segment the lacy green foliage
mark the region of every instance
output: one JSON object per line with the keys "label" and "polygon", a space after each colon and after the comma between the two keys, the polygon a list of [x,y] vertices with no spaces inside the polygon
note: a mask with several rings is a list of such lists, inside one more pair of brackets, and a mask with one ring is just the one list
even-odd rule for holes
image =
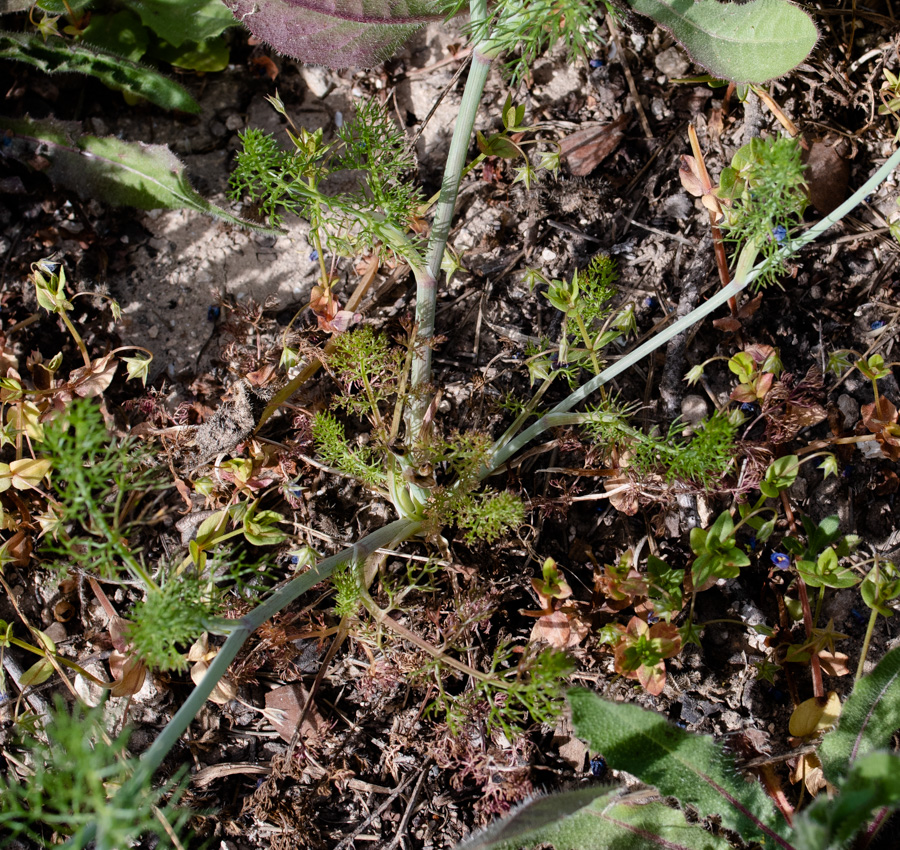
{"label": "lacy green foliage", "polygon": [[634,410],[610,400],[594,408],[592,415],[584,424],[585,429],[598,441],[630,453],[629,466],[640,475],[662,474],[668,482],[680,481],[689,482],[702,487],[711,487],[721,480],[733,460],[733,447],[738,425],[727,413],[718,411],[695,427],[695,434],[687,440],[682,436],[683,424],[677,420],[672,423],[665,437],[645,433],[629,425],[628,418]]}
{"label": "lacy green foliage", "polygon": [[[503,643],[496,648],[485,679],[472,679],[472,687],[461,694],[446,693],[439,673],[435,677],[438,696],[429,710],[443,712],[452,734],[457,735],[473,717],[482,717],[488,731],[501,728],[510,740],[531,723],[553,724],[565,708],[560,689],[563,678],[575,668],[565,652],[552,649],[537,651],[530,647],[517,656],[511,644]],[[440,662],[436,660],[433,665],[439,668]],[[513,666],[512,661],[517,657],[519,661]]]}
{"label": "lacy green foliage", "polygon": [[501,537],[506,531],[519,525],[524,521],[525,510],[521,500],[508,491],[493,493],[470,493],[457,497],[452,503],[451,516],[465,533],[464,540],[470,544],[480,541],[492,543]]}
{"label": "lacy green foliage", "polygon": [[334,415],[326,411],[316,413],[312,423],[313,439],[319,456],[324,463],[351,477],[356,479],[371,487],[377,487],[384,483],[385,473],[381,459],[375,451],[366,445],[351,449],[343,426]]}
{"label": "lacy green foliage", "polygon": [[[808,203],[800,145],[796,139],[771,137],[767,139],[755,138],[735,154],[729,167],[723,169],[718,194],[725,205],[725,220],[721,226],[728,240],[744,245],[753,245],[766,260],[774,260],[788,234],[800,221]],[[774,262],[771,270],[759,280],[761,285],[764,280],[772,281],[781,265]]]}
{"label": "lacy green foliage", "polygon": [[370,326],[363,326],[333,338],[333,351],[328,360],[328,365],[339,381],[344,392],[337,403],[350,412],[376,423],[382,418],[382,407],[395,398],[400,389],[403,375],[404,360],[402,351],[390,345],[388,338],[382,334],[376,334]]}
{"label": "lacy green foliage", "polygon": [[618,265],[612,257],[598,253],[584,271],[580,272],[577,277],[581,292],[579,308],[581,315],[587,323],[601,321],[609,316],[612,310],[609,302],[619,293],[616,284],[619,278]]}
{"label": "lacy green foliage", "polygon": [[279,52],[307,63],[324,65],[331,68],[363,67],[368,68],[388,58],[417,30],[429,22],[441,20],[436,3],[425,0],[334,0],[326,5],[309,0],[223,0],[234,16],[258,38],[269,44]]}
{"label": "lacy green foliage", "polygon": [[691,3],[680,0],[624,0],[636,12],[650,17],[682,43],[694,60],[716,77],[736,82],[759,83],[785,75],[805,60],[817,41],[818,33],[810,17],[794,4],[785,0],[753,0],[743,3],[723,3],[718,0],[697,0]]}
{"label": "lacy green foliage", "polygon": [[153,810],[157,806],[177,837],[183,833],[188,813],[174,808],[179,792],[166,804],[163,799],[173,788],[154,790],[148,786],[123,798],[110,799],[110,794],[124,784],[131,772],[123,757],[129,733],[123,733],[109,745],[103,743],[103,706],[87,711],[77,707],[71,716],[60,698],[45,729],[47,741],[29,736],[22,739],[32,775],[20,782],[10,773],[0,777],[0,831],[5,839],[32,840],[44,847],[53,833],[71,837],[66,847],[81,849],[89,844],[81,833],[87,826],[95,829],[95,843],[90,845],[98,850],[114,850],[132,846],[139,837],[157,836],[159,847],[172,847],[172,839]]}
{"label": "lacy green foliage", "polygon": [[[413,164],[402,137],[383,105],[372,102],[358,107],[354,120],[341,128],[335,142],[325,143],[321,130],[292,132],[293,151],[283,150],[273,136],[250,127],[241,133],[242,149],[237,155],[237,166],[230,179],[233,199],[248,198],[273,225],[279,225],[286,214],[298,215],[308,220],[314,233],[313,237],[337,254],[350,255],[383,243],[406,258],[418,260],[418,246],[404,235],[409,223],[422,201],[421,191],[402,177]],[[337,194],[326,194],[322,184],[329,175],[352,172],[358,181],[357,189]],[[275,109],[285,115],[283,104],[274,98]]]}
{"label": "lacy green foliage", "polygon": [[[539,57],[560,44],[566,49],[569,61],[586,60],[591,52],[605,43],[598,33],[597,18],[607,12],[615,13],[614,4],[600,0],[581,2],[577,0],[500,0],[491,7],[492,17],[481,27],[475,28],[471,35],[478,40],[484,38],[490,26],[490,44],[504,52],[517,54],[505,62],[504,68],[513,86],[526,77]],[[464,7],[464,3],[453,2],[448,4],[448,12],[455,14]]]}
{"label": "lacy green foliage", "polygon": [[67,43],[55,37],[45,42],[41,36],[22,33],[2,32],[0,36],[0,58],[11,59],[27,63],[47,73],[79,73],[94,76],[110,88],[143,98],[163,108],[199,113],[201,107],[183,87],[148,67],[88,45]]}
{"label": "lacy green foliage", "polygon": [[342,565],[332,573],[331,581],[335,589],[334,611],[336,616],[346,617],[355,615],[359,609],[362,596],[357,565],[351,562]]}
{"label": "lacy green foliage", "polygon": [[209,594],[209,584],[188,573],[170,576],[160,585],[149,590],[145,599],[135,605],[131,617],[132,623],[128,631],[128,638],[135,653],[153,670],[168,671],[180,671],[187,667],[186,650],[208,627],[217,607]]}
{"label": "lacy green foliage", "polygon": [[59,122],[0,118],[0,130],[5,131],[5,153],[26,162],[31,161],[38,149],[48,164],[44,172],[56,185],[75,190],[84,198],[97,198],[112,204],[133,206],[142,209],[172,209],[187,208],[259,230],[263,228],[238,218],[203,198],[190,186],[183,165],[166,146],[127,142],[113,137],[101,138],[80,134],[80,124]]}
{"label": "lacy green foliage", "polygon": [[123,521],[123,507],[131,493],[151,490],[160,480],[159,472],[148,467],[141,447],[131,440],[115,438],[108,433],[97,405],[88,400],[75,399],[63,414],[45,426],[44,452],[53,462],[52,488],[59,504],[53,508],[58,518],[55,537],[45,538],[45,547],[51,551],[63,555],[64,559],[47,562],[55,568],[64,571],[74,564],[103,577],[114,577],[136,565],[136,553],[128,540],[129,528]]}

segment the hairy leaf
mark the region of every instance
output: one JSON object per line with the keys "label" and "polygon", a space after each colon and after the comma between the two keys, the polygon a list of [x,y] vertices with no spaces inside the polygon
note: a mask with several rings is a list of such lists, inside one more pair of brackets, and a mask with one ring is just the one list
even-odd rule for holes
{"label": "hairy leaf", "polygon": [[67,72],[88,74],[97,78],[110,88],[141,97],[163,108],[199,113],[201,107],[184,88],[156,71],[88,45],[79,45],[53,38],[45,43],[40,36],[22,33],[0,32],[0,58],[12,59],[30,64],[47,73]]}
{"label": "hairy leaf", "polygon": [[443,19],[436,0],[286,0],[223,0],[237,18],[256,36],[282,53],[305,62],[324,65],[331,68],[370,67],[391,56],[415,31],[429,22]]}
{"label": "hairy leaf", "polygon": [[722,838],[714,836],[697,824],[688,824],[682,812],[651,798],[647,792],[622,794],[621,789],[598,786],[536,799],[521,806],[507,817],[459,845],[456,850],[518,850],[548,843],[556,850],[583,850],[587,848],[627,848],[631,850],[650,850],[655,847],[670,850],[725,850],[731,845]]}
{"label": "hairy leaf", "polygon": [[798,850],[828,850],[845,847],[850,839],[866,825],[876,810],[896,808],[900,803],[900,756],[884,751],[868,753],[854,762],[848,774],[839,786],[839,792],[833,800],[824,794],[802,813],[795,824],[796,832],[793,842]]}
{"label": "hairy leaf", "polygon": [[798,7],[786,0],[752,0],[743,4],[721,3],[716,0],[625,0],[635,11],[651,18],[670,32],[685,47],[692,59],[717,77],[743,83],[761,83],[786,74],[806,59],[817,41],[818,33],[810,17]]}
{"label": "hairy leaf", "polygon": [[857,682],[843,709],[840,720],[836,728],[825,736],[818,751],[826,779],[836,784],[849,770],[856,759],[867,753],[888,747],[893,733],[900,728],[900,648],[896,648],[887,654],[870,674]]}
{"label": "hairy leaf", "polygon": [[122,0],[124,5],[140,15],[143,24],[151,29],[166,42],[177,47],[188,41],[201,41],[219,36],[225,29],[236,24],[221,0]]}
{"label": "hairy leaf", "polygon": [[725,827],[736,830],[746,840],[766,837],[778,840],[773,826],[776,822],[774,808],[758,784],[746,782],[735,770],[731,757],[709,737],[688,733],[667,722],[663,717],[634,705],[604,701],[589,690],[575,688],[568,692],[576,733],[589,742],[592,749],[602,753],[612,768],[627,771],[666,795],[676,796],[683,804],[693,805],[703,816],[719,814]]}
{"label": "hairy leaf", "polygon": [[189,184],[183,165],[166,146],[127,142],[114,137],[100,138],[79,133],[79,125],[59,122],[0,118],[0,127],[6,134],[0,153],[18,158],[45,172],[55,184],[74,190],[84,197],[94,197],[116,205],[128,205],[143,209],[170,209],[189,208],[234,223],[258,229],[264,229],[238,218],[200,196]]}

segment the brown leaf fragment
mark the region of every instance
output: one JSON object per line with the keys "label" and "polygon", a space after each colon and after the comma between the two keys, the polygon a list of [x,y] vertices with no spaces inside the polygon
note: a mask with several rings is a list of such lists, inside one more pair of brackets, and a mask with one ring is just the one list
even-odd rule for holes
{"label": "brown leaf fragment", "polygon": [[630,115],[623,114],[609,124],[582,129],[561,140],[559,144],[561,157],[565,159],[570,172],[576,176],[587,176],[604,160],[614,152],[624,138],[624,131],[630,121]]}
{"label": "brown leaf fragment", "polygon": [[823,672],[827,675],[832,676],[842,676],[849,675],[851,671],[848,665],[849,660],[849,656],[843,653],[822,650],[818,654]]}
{"label": "brown leaf fragment", "polygon": [[[287,742],[291,741],[297,725],[308,699],[309,694],[302,684],[294,683],[279,687],[267,693],[265,699],[267,716],[280,737]],[[314,705],[301,725],[301,733],[305,741],[317,738],[324,726],[324,720]]]}
{"label": "brown leaf fragment", "polygon": [[85,366],[74,370],[70,376],[69,385],[78,396],[87,398],[101,395],[111,384],[118,364],[112,353],[92,361],[90,367]]}

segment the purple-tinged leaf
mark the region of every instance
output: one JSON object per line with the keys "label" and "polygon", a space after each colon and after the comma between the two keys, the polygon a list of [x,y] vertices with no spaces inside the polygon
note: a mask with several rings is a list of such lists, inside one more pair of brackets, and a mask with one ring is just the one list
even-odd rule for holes
{"label": "purple-tinged leaf", "polygon": [[437,3],[429,0],[312,0],[224,0],[238,21],[245,25],[254,35],[281,53],[311,64],[320,64],[331,68],[370,67],[388,58],[417,30],[429,22],[442,20]]}

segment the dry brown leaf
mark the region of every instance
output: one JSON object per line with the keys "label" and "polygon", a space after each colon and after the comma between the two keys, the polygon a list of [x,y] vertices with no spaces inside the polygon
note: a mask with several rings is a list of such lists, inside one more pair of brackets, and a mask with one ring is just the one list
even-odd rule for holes
{"label": "dry brown leaf", "polygon": [[[267,693],[265,699],[268,718],[279,735],[286,741],[291,741],[298,722],[309,697],[308,691],[299,682],[279,687]],[[318,710],[313,706],[301,725],[301,735],[306,742],[318,737],[325,722]]]}
{"label": "dry brown leaf", "polygon": [[109,663],[111,674],[116,683],[110,691],[111,696],[116,697],[132,696],[140,691],[144,684],[147,672],[147,668],[143,661],[135,655],[122,653],[114,649],[110,654]]}
{"label": "dry brown leaf", "polygon": [[587,176],[604,160],[614,152],[624,138],[624,131],[630,120],[630,115],[623,114],[609,124],[582,129],[559,141],[561,157],[565,159],[569,170],[574,176]]}
{"label": "dry brown leaf", "polygon": [[101,395],[111,384],[118,364],[112,353],[91,362],[90,367],[85,366],[75,370],[70,374],[69,384],[78,396],[87,398]]}

